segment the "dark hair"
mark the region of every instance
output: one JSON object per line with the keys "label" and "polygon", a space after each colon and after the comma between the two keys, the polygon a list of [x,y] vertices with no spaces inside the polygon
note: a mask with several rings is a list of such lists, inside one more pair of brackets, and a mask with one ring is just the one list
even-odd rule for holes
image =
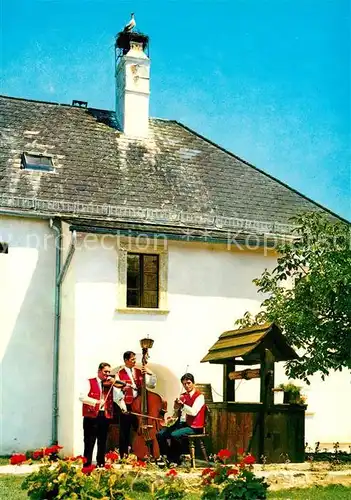
{"label": "dark hair", "polygon": [[123,360],[125,361],[129,360],[132,356],[135,356],[135,353],[132,351],[126,351],[123,355]]}
{"label": "dark hair", "polygon": [[105,362],[101,362],[98,367],[99,372],[100,371],[102,370],[107,366],[111,367],[111,365],[109,363]]}
{"label": "dark hair", "polygon": [[189,373],[185,373],[181,378],[181,380],[182,384],[185,380],[189,380],[193,383],[195,383],[195,382],[193,374]]}

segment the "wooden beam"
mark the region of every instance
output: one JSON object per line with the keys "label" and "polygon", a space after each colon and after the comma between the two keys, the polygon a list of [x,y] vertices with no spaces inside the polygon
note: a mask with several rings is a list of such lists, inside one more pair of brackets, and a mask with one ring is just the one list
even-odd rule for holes
{"label": "wooden beam", "polygon": [[255,378],[259,378],[260,376],[260,369],[247,369],[243,370],[230,372],[228,374],[229,379],[232,380],[241,380],[239,379],[249,380]]}

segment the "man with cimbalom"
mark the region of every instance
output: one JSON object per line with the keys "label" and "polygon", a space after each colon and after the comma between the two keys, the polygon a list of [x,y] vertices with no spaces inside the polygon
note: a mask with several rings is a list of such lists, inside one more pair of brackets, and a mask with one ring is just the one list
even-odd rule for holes
{"label": "man with cimbalom", "polygon": [[131,444],[131,432],[132,426],[136,431],[138,424],[138,420],[136,416],[128,413],[131,409],[132,404],[134,400],[141,393],[142,381],[145,374],[145,380],[146,388],[150,389],[154,389],[156,385],[156,375],[151,372],[151,370],[144,366],[140,369],[135,367],[136,363],[136,354],[132,351],[126,351],[123,356],[124,366],[119,370],[117,375],[119,379],[128,385],[123,389],[124,393],[124,400],[128,411],[121,414],[120,419],[119,448],[120,456],[124,457],[128,455]]}
{"label": "man with cimbalom", "polygon": [[182,442],[182,438],[192,434],[202,434],[205,424],[205,418],[206,408],[204,395],[195,388],[195,383],[194,376],[190,373],[185,373],[181,378],[181,382],[185,390],[180,397],[175,400],[175,409],[178,409],[180,414],[178,419],[173,426],[163,428],[157,435],[161,455],[167,457],[167,461],[172,467],[181,464]]}
{"label": "man with cimbalom", "polygon": [[79,399],[83,404],[82,410],[83,414],[84,450],[84,456],[86,460],[85,466],[90,466],[92,462],[92,455],[95,444],[97,440],[97,456],[96,458],[97,466],[103,467],[105,463],[106,443],[109,424],[113,416],[113,402],[117,403],[122,412],[126,411],[126,407],[124,401],[124,394],[120,388],[113,386],[106,386],[107,382],[110,378],[110,373],[111,367],[109,363],[101,362],[98,367],[97,377],[87,379],[81,389]]}

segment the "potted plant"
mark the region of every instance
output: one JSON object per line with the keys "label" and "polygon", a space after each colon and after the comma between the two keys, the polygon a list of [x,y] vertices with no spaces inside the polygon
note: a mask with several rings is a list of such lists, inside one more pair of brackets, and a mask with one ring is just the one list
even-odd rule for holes
{"label": "potted plant", "polygon": [[283,403],[286,404],[300,404],[301,396],[301,387],[296,385],[292,382],[288,382],[288,383],[279,385],[278,388],[284,391],[284,396]]}

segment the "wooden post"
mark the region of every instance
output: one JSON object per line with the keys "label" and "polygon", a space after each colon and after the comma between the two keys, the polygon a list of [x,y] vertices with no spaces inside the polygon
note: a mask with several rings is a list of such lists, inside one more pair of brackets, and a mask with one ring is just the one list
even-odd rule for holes
{"label": "wooden post", "polygon": [[259,417],[259,446],[260,462],[262,457],[265,456],[265,420],[267,412],[270,406],[272,406],[274,402],[274,394],[272,390],[274,387],[274,355],[267,349],[265,349],[261,356],[260,399],[262,405]]}
{"label": "wooden post", "polygon": [[228,376],[229,372],[235,371],[235,365],[234,361],[232,362],[227,362],[227,363],[223,365],[223,401],[235,401],[235,380],[230,380]]}
{"label": "wooden post", "polygon": [[272,389],[274,388],[274,357],[272,353],[267,349],[265,349],[261,359],[261,371],[260,402],[266,407],[271,407],[274,403],[274,394]]}

